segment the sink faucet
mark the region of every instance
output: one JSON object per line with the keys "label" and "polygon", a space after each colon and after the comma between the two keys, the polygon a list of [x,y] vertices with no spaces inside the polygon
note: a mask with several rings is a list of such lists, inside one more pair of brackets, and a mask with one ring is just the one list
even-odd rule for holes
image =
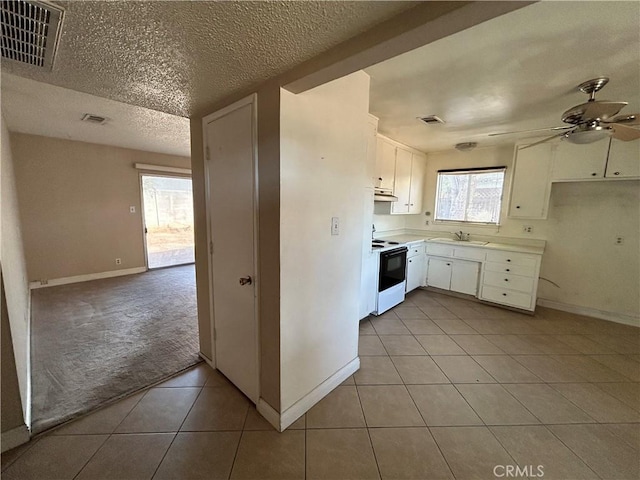
{"label": "sink faucet", "polygon": [[464,233],[462,230],[458,232],[453,232],[453,233],[459,241],[469,241],[469,235],[468,233]]}

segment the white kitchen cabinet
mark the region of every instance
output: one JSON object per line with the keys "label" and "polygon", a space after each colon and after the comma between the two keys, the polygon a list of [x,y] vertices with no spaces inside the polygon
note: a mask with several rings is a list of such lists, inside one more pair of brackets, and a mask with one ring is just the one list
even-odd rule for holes
{"label": "white kitchen cabinet", "polygon": [[384,137],[378,135],[377,142],[376,153],[375,172],[376,182],[374,187],[392,191],[394,190],[395,169],[396,159],[396,146]]}
{"label": "white kitchen cabinet", "polygon": [[452,264],[451,281],[450,290],[456,292],[477,296],[479,271],[480,264],[476,262],[454,260]]}
{"label": "white kitchen cabinet", "polygon": [[412,165],[411,180],[409,202],[409,214],[422,214],[422,205],[424,193],[424,186],[426,171],[426,156],[421,154],[417,154],[413,151],[412,156]]}
{"label": "white kitchen cabinet", "polygon": [[428,257],[427,286],[430,286],[442,289],[477,296],[479,270],[480,264],[476,262],[433,257]]}
{"label": "white kitchen cabinet", "polygon": [[408,246],[406,276],[406,287],[405,291],[408,292],[424,285],[426,260],[424,242],[414,242],[407,245]]}
{"label": "white kitchen cabinet", "polygon": [[410,204],[411,173],[412,173],[412,152],[400,148],[396,148],[395,174],[394,191],[394,195],[399,199],[392,203],[391,213],[408,213]]}
{"label": "white kitchen cabinet", "polygon": [[537,255],[514,252],[492,251],[487,253],[483,271],[481,284],[480,299],[491,302],[532,311],[535,310],[537,286],[541,260],[541,256]]}
{"label": "white kitchen cabinet", "polygon": [[417,214],[421,213],[425,170],[425,157],[397,146],[396,153],[396,162],[394,195],[398,196],[398,201],[392,203],[391,214]]}
{"label": "white kitchen cabinet", "polygon": [[625,142],[613,139],[611,141],[605,175],[606,178],[640,178],[640,141],[633,141]]}
{"label": "white kitchen cabinet", "polygon": [[445,290],[449,290],[451,281],[451,260],[437,257],[428,257],[427,264],[427,286],[439,288]]}
{"label": "white kitchen cabinet", "polygon": [[553,182],[571,181],[595,180],[604,178],[609,148],[609,139],[605,139],[589,144],[574,144],[567,141],[561,141],[556,146],[551,177]]}
{"label": "white kitchen cabinet", "polygon": [[550,177],[553,150],[555,146],[549,143],[545,143],[524,149],[524,145],[516,146],[511,181],[511,193],[508,216],[514,218],[539,219],[546,219],[549,204],[551,184]]}

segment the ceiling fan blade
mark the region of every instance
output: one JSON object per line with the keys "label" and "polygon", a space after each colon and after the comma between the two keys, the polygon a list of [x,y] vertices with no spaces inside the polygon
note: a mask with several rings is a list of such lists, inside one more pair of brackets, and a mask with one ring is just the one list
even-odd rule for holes
{"label": "ceiling fan blade", "polygon": [[594,102],[587,102],[584,109],[583,118],[585,120],[606,120],[618,114],[620,110],[628,104],[627,102],[592,101]]}
{"label": "ceiling fan blade", "polygon": [[618,123],[626,125],[640,125],[640,113],[633,113],[635,114],[623,115],[617,116],[604,121],[604,123]]}
{"label": "ceiling fan blade", "polygon": [[616,139],[624,141],[630,141],[640,139],[640,130],[623,124],[616,123],[611,126],[614,132],[612,136]]}
{"label": "ceiling fan blade", "polygon": [[[525,146],[521,147],[521,149],[524,149],[532,147],[549,141],[555,138],[557,138],[566,135],[572,132],[561,132],[561,133],[550,136],[543,139],[539,141],[529,144]],[[573,128],[575,127],[570,127]]]}
{"label": "ceiling fan blade", "polygon": [[550,131],[565,130],[570,129],[575,127],[573,126],[561,126],[559,127],[552,127],[537,129],[514,131],[505,132],[489,133],[488,136],[497,136],[513,134],[524,133],[529,133],[545,131]]}

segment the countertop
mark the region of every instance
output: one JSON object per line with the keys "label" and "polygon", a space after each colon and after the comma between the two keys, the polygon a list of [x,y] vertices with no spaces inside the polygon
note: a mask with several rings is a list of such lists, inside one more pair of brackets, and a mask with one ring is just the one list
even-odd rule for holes
{"label": "countertop", "polygon": [[446,245],[469,247],[494,250],[518,252],[542,255],[544,251],[544,246],[538,245],[516,244],[497,242],[489,242],[483,245],[476,245],[463,241],[456,242],[434,241],[433,238],[447,238],[446,232],[434,235],[400,234],[376,237],[388,241],[395,241],[406,244],[411,242],[424,241]]}

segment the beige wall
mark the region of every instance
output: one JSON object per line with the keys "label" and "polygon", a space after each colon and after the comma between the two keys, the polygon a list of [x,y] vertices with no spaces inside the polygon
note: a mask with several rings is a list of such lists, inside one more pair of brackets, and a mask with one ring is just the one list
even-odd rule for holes
{"label": "beige wall", "polygon": [[[29,281],[69,277],[145,266],[139,173],[134,167],[135,162],[175,167],[190,168],[190,158],[180,157],[46,137],[13,133],[11,137],[16,166],[16,173]],[[122,265],[115,265],[115,258],[122,258]],[[129,206],[135,206],[136,212],[130,213]]]}
{"label": "beige wall", "polygon": [[280,305],[281,288],[280,279],[280,208],[281,171],[280,112],[281,92],[278,83],[270,83],[258,91],[258,203],[259,221],[258,236],[259,240],[258,253],[260,288],[259,295],[260,361],[260,392],[262,399],[277,411],[281,411],[281,338]]}
{"label": "beige wall", "polygon": [[4,284],[4,280],[0,271],[0,297],[1,311],[0,315],[1,353],[1,393],[0,407],[1,414],[0,425],[2,433],[7,432],[24,424],[24,419],[20,396],[16,367],[6,300]]}
{"label": "beige wall", "polygon": [[[297,95],[285,91],[281,93],[280,219],[281,349],[281,372],[282,412],[290,407],[357,357],[362,236],[364,221],[363,188],[369,179],[365,170],[368,126],[369,78],[364,72],[358,72]],[[331,235],[331,217],[338,217],[340,221],[339,235]]]}
{"label": "beige wall", "polygon": [[[0,261],[5,288],[7,311],[9,319],[15,364],[22,405],[22,409],[25,414],[25,423],[29,424],[30,400],[30,342],[30,291],[28,285],[27,272],[23,244],[22,228],[19,217],[18,198],[14,168],[17,159],[12,155],[10,136],[3,117],[1,124],[0,207],[1,222],[0,237]],[[3,349],[2,356],[4,365],[5,350]]]}
{"label": "beige wall", "polygon": [[[614,181],[553,183],[547,220],[530,220],[512,219],[507,217],[510,170],[508,168],[500,228],[463,226],[463,230],[478,235],[529,239],[533,238],[547,241],[542,263],[541,276],[559,285],[559,288],[544,280],[540,280],[538,297],[555,302],[638,318],[640,314],[640,238],[640,190],[638,180]],[[480,148],[469,152],[448,151],[428,154],[423,211],[434,211],[437,170],[447,168],[462,168],[504,165],[511,168],[513,155],[513,146]],[[449,232],[458,229],[451,226],[425,225],[425,220],[433,218],[422,215],[406,216],[404,227],[411,229]],[[533,226],[533,234],[522,233],[523,224]],[[625,236],[624,245],[615,245],[615,236]]]}
{"label": "beige wall", "polygon": [[192,162],[192,182],[194,206],[194,218],[196,287],[197,293],[199,337],[201,354],[212,361],[214,357],[211,326],[212,315],[209,296],[209,275],[207,233],[207,221],[205,205],[206,201],[206,188],[204,171],[202,125],[200,120],[191,120],[190,124],[191,132],[191,157],[198,160]]}

